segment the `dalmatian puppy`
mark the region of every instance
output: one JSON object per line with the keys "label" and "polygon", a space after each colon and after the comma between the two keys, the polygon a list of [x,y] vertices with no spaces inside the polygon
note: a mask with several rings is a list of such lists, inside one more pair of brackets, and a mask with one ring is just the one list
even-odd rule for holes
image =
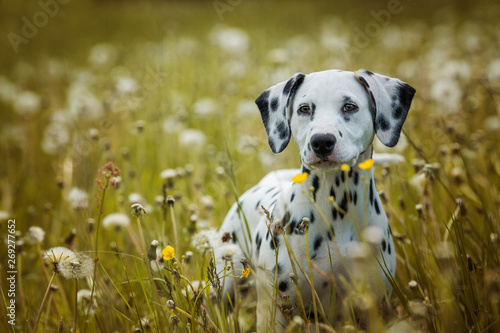
{"label": "dalmatian puppy", "polygon": [[[274,153],[279,153],[285,149],[292,137],[299,148],[302,170],[283,170],[271,172],[255,186],[242,195],[229,211],[220,229],[221,233],[230,232],[242,253],[232,258],[237,268],[241,257],[248,258],[257,273],[257,331],[263,331],[284,327],[293,315],[313,316],[313,297],[322,321],[331,320],[330,311],[338,300],[348,294],[354,283],[362,282],[380,301],[393,291],[386,275],[394,276],[396,268],[396,256],[390,227],[374,183],[373,168],[361,168],[360,164],[372,158],[374,135],[388,147],[396,146],[415,92],[411,86],[397,79],[362,70],[356,72],[330,70],[308,74],[298,73],[288,80],[277,84],[264,91],[256,100],[267,133],[269,145]],[[364,253],[366,236],[376,243],[367,263],[359,267],[359,253]],[[292,182],[292,178],[299,173],[308,173],[304,182]],[[225,279],[225,292],[230,296],[233,289],[232,280]],[[281,310],[286,302],[288,314]],[[270,216],[265,216],[263,208],[268,211]]]}

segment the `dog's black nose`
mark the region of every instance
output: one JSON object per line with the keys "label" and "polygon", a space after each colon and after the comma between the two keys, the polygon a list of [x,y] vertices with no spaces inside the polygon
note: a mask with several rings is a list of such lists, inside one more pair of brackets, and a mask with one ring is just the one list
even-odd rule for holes
{"label": "dog's black nose", "polygon": [[312,149],[318,157],[325,158],[332,153],[336,143],[336,137],[331,134],[316,134],[311,137],[310,143]]}

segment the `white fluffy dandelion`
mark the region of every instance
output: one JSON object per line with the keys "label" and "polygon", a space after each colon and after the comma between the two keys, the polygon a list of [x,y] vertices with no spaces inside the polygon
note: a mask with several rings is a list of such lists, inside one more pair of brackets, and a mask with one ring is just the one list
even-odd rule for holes
{"label": "white fluffy dandelion", "polygon": [[28,233],[26,235],[26,240],[28,243],[33,245],[37,244],[41,244],[43,242],[45,234],[45,231],[41,228],[37,226],[33,226],[28,229]]}
{"label": "white fluffy dandelion", "polygon": [[[87,310],[90,316],[91,316],[95,315],[95,311],[97,307],[97,296],[98,296],[96,292],[94,292],[94,296],[92,298],[92,291],[88,289],[82,289],[78,291],[77,296],[77,301],[80,311],[81,311],[85,314],[87,314]],[[92,304],[93,305],[89,306],[91,301],[92,299]]]}
{"label": "white fluffy dandelion", "polygon": [[193,110],[196,115],[203,117],[208,116],[212,114],[216,111],[217,105],[215,101],[211,98],[202,98],[195,102],[193,106]]}
{"label": "white fluffy dandelion", "polygon": [[231,243],[225,243],[221,245],[214,248],[214,258],[216,263],[222,263],[226,261],[230,261],[236,256],[242,253],[238,245]]}
{"label": "white fluffy dandelion", "polygon": [[36,93],[28,91],[24,91],[15,96],[13,101],[14,105],[14,110],[19,114],[23,116],[29,116],[34,114],[40,110],[41,106],[41,98]]}
{"label": "white fluffy dandelion", "polygon": [[128,197],[129,203],[131,205],[136,203],[143,204],[144,202],[144,200],[141,194],[137,193],[133,192],[135,193],[130,193]]}
{"label": "white fluffy dandelion", "polygon": [[61,265],[65,262],[70,262],[76,259],[76,254],[68,248],[62,247],[53,247],[43,253],[42,258],[51,264],[52,264],[55,271],[58,272]]}
{"label": "white fluffy dandelion", "polygon": [[202,131],[194,129],[186,129],[179,133],[179,142],[182,146],[192,148],[200,148],[204,146],[206,142],[206,137],[204,133]]}
{"label": "white fluffy dandelion", "polygon": [[72,188],[69,193],[68,196],[68,200],[74,210],[78,210],[85,209],[88,207],[88,194],[84,191],[78,188]]}
{"label": "white fluffy dandelion", "polygon": [[118,230],[125,228],[130,224],[130,218],[126,215],[122,213],[114,213],[107,215],[103,220],[103,227],[108,229],[111,228]]}
{"label": "white fluffy dandelion", "polygon": [[209,251],[220,243],[221,238],[219,234],[215,228],[211,228],[209,229],[203,230],[199,232],[194,235],[191,241],[191,245],[196,249],[201,252]]}
{"label": "white fluffy dandelion", "polygon": [[76,254],[75,258],[62,261],[59,265],[59,271],[64,278],[71,280],[80,279],[85,278],[91,275],[94,269],[94,261],[89,257],[80,253]]}

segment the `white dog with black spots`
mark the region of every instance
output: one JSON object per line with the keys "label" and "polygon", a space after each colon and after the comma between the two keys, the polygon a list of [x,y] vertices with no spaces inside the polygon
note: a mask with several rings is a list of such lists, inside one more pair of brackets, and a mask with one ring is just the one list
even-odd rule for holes
{"label": "white dog with black spots", "polygon": [[[220,234],[230,232],[242,251],[233,257],[234,268],[242,268],[239,259],[247,257],[257,273],[257,330],[262,331],[287,326],[286,316],[300,315],[313,316],[313,297],[316,297],[318,312],[328,314],[335,302],[346,296],[352,283],[362,282],[380,301],[391,294],[392,288],[387,276],[394,276],[396,268],[396,257],[390,226],[374,183],[373,168],[361,168],[360,164],[372,158],[374,135],[388,147],[396,146],[415,92],[413,88],[402,81],[365,70],[354,72],[334,70],[305,74],[298,73],[288,80],[277,84],[264,91],[256,100],[268,137],[269,144],[274,154],[283,151],[292,137],[300,150],[302,170],[283,170],[271,172],[255,186],[242,195],[229,211],[220,229]],[[368,264],[356,270],[355,253],[361,248],[366,231],[377,234],[375,248]],[[231,298],[233,290],[233,279],[226,279],[224,293]],[[286,315],[275,309],[285,301],[293,306]],[[292,177],[300,173],[308,173],[304,182],[292,182]],[[307,222],[307,250],[304,226]],[[270,218],[265,215],[263,208],[270,213]],[[320,321],[331,320],[322,315]],[[314,281],[314,294],[310,285]],[[277,322],[269,322],[274,317]],[[300,264],[306,277],[299,268]]]}

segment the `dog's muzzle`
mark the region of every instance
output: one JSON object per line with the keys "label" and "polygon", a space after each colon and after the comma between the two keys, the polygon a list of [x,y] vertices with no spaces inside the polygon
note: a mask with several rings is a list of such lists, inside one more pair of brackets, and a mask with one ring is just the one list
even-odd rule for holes
{"label": "dog's muzzle", "polygon": [[328,156],[332,154],[336,143],[336,137],[332,134],[314,134],[311,138],[310,143],[311,147],[315,154],[319,159],[324,161],[328,159]]}

